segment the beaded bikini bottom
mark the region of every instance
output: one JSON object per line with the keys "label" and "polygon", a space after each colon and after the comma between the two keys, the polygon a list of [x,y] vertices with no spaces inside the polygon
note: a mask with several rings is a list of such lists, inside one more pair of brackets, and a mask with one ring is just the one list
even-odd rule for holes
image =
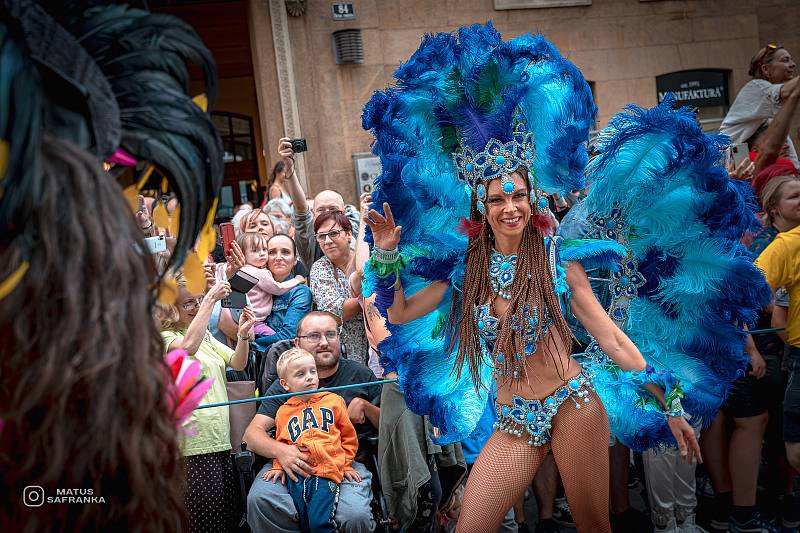
{"label": "beaded bikini bottom", "polygon": [[583,372],[577,376],[568,380],[566,384],[558,388],[553,394],[542,400],[529,400],[513,395],[511,406],[495,402],[495,408],[498,418],[494,425],[495,428],[516,436],[521,436],[525,433],[529,434],[528,445],[539,446],[549,442],[552,420],[562,403],[570,399],[574,402],[577,409],[581,409],[581,399],[584,404],[589,402],[589,391],[592,387],[589,377]]}

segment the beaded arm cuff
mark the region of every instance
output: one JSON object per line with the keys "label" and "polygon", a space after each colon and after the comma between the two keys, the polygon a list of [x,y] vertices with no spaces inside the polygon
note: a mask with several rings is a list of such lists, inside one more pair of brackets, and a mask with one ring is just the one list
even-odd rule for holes
{"label": "beaded arm cuff", "polygon": [[365,267],[365,273],[374,274],[369,278],[377,278],[372,286],[363,288],[365,296],[376,293],[375,305],[379,312],[385,316],[387,309],[393,304],[395,288],[399,282],[399,273],[406,265],[407,261],[399,252],[397,248],[389,251],[374,247]]}
{"label": "beaded arm cuff", "polygon": [[399,277],[399,273],[406,265],[407,261],[399,252],[397,248],[389,251],[374,247],[367,263],[366,268],[373,272],[381,279],[392,278],[394,283]]}
{"label": "beaded arm cuff", "polygon": [[665,401],[667,408],[665,410],[658,400],[651,396],[647,399],[643,398],[640,400],[643,407],[650,407],[663,412],[668,416],[675,417],[679,417],[685,415],[681,404],[681,400],[684,396],[684,391],[679,381],[672,371],[657,370],[652,366],[648,364],[643,370],[635,372],[628,372],[631,381],[640,385],[647,383],[651,383],[659,386],[664,389]]}

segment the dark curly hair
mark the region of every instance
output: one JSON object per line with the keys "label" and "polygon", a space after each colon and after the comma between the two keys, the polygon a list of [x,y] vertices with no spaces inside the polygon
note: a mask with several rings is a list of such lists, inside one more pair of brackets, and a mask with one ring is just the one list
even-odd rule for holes
{"label": "dark curly hair", "polygon": [[[31,266],[17,287],[0,302],[0,421],[0,531],[176,531],[186,528],[182,494],[183,466],[178,445],[178,431],[166,397],[170,375],[163,358],[163,344],[151,314],[155,297],[152,282],[156,277],[153,263],[117,183],[104,174],[97,159],[67,142],[45,137],[42,144],[42,185],[37,205],[30,214],[26,260]],[[35,509],[23,505],[23,488],[29,485],[41,485],[49,497],[59,489],[92,489],[92,496],[104,498],[105,504],[46,505]],[[24,260],[18,241],[1,247],[0,279],[6,279]]]}

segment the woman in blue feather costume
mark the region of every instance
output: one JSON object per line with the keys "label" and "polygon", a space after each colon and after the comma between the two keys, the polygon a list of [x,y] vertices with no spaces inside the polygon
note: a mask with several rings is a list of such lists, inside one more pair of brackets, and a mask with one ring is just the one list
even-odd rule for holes
{"label": "woman in blue feather costume", "polygon": [[426,36],[419,50],[395,74],[397,86],[375,94],[364,110],[364,127],[375,132],[374,152],[380,156],[384,170],[377,183],[368,220],[374,245],[365,273],[365,294],[377,293],[376,306],[387,314],[391,336],[380,345],[384,370],[398,372],[410,409],[429,416],[442,433],[440,442],[455,442],[471,433],[482,413],[491,380],[497,380],[497,427],[476,462],[466,488],[458,531],[495,531],[505,513],[529,485],[544,457],[553,450],[579,531],[608,532],[608,417],[588,375],[570,353],[573,338],[565,316],[571,312],[630,383],[636,382],[689,462],[700,453],[692,428],[683,418],[681,385],[668,369],[655,371],[595,298],[583,267],[612,266],[628,253],[624,246],[611,240],[569,241],[549,236],[553,227],[543,194],[582,188],[589,128],[596,112],[588,86],[577,69],[541,36],[524,35],[505,43],[490,24],[460,29],[458,33]]}

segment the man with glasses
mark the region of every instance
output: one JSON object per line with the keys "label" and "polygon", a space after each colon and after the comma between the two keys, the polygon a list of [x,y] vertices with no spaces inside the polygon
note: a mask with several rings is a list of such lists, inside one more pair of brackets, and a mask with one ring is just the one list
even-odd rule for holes
{"label": "man with glasses", "polygon": [[[316,363],[320,388],[371,382],[378,380],[367,366],[341,357],[338,321],[329,313],[316,311],[307,314],[298,325],[298,333],[293,344],[313,354]],[[297,511],[285,485],[264,481],[261,475],[272,467],[270,460],[256,477],[248,495],[248,523],[254,532],[299,532]],[[278,408],[285,402],[286,398],[264,400],[246,431],[243,438],[249,449],[266,458],[277,458],[289,477],[308,477],[313,468],[305,451],[295,446],[279,443],[269,434],[275,427],[275,418]],[[375,530],[375,523],[370,510],[371,492],[371,473],[357,460],[352,464],[362,477],[362,482],[343,481],[340,487],[339,501],[334,518],[340,530],[347,532],[366,532]],[[348,414],[360,439],[365,436],[376,435],[379,422],[381,387],[377,385],[366,385],[334,391],[343,397],[348,407]],[[265,396],[285,393],[278,380],[266,390]]]}
{"label": "man with glasses", "polygon": [[[331,190],[323,190],[314,197],[313,204],[313,212],[310,207],[304,191],[294,170],[294,155],[289,138],[282,138],[279,142],[279,154],[285,166],[284,179],[286,188],[292,200],[293,206],[292,223],[295,229],[295,241],[299,257],[308,268],[323,255],[314,234],[314,218],[325,212],[336,211],[344,213],[350,221],[353,228],[353,235],[357,234],[360,218],[358,211],[353,206],[345,205],[343,198],[338,192]],[[355,242],[351,240],[351,248],[355,248]]]}
{"label": "man with glasses", "polygon": [[[752,142],[751,138],[764,126],[769,124],[782,105],[800,82],[796,69],[796,65],[790,53],[781,45],[772,43],[761,49],[751,60],[748,73],[753,78],[741,89],[720,127],[720,132],[730,137],[732,143]],[[798,158],[791,140],[787,137],[787,158],[798,168]]]}

